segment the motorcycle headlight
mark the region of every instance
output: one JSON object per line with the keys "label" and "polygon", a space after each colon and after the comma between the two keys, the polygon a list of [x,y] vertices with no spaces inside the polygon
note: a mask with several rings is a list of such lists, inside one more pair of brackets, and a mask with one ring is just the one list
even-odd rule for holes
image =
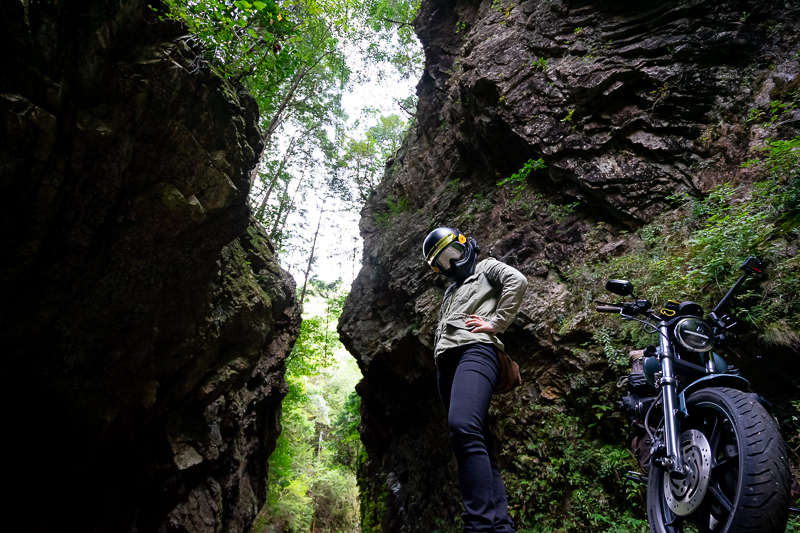
{"label": "motorcycle headlight", "polygon": [[714,335],[713,328],[703,320],[695,318],[685,318],[678,321],[675,327],[675,336],[680,344],[685,348],[694,352],[706,352],[712,349],[714,342]]}

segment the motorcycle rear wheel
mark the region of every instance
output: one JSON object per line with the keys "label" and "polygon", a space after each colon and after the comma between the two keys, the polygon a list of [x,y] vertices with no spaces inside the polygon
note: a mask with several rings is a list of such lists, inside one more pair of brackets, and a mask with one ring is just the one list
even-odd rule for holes
{"label": "motorcycle rear wheel", "polygon": [[674,513],[665,496],[665,470],[651,465],[648,479],[647,500],[648,519],[652,533],[683,533],[685,525],[694,524],[700,533],[784,533],[788,518],[790,482],[790,474],[786,446],[773,419],[750,394],[728,388],[706,388],[693,393],[687,400],[688,417],[681,423],[681,431],[694,429],[703,433],[711,450],[711,464],[703,498],[694,510],[684,517]]}

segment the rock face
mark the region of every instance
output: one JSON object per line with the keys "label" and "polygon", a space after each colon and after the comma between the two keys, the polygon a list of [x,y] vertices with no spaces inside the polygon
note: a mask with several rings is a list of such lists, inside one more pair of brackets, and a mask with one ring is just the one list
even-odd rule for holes
{"label": "rock face", "polygon": [[[616,257],[635,244],[627,233],[674,209],[667,197],[706,192],[725,179],[748,180],[739,164],[769,135],[796,138],[799,113],[784,115],[786,124],[765,126],[749,118],[769,112],[770,101],[789,99],[800,83],[797,47],[798,8],[740,2],[460,1],[423,1],[415,25],[426,55],[425,71],[418,86],[417,123],[387,170],[383,183],[362,212],[361,231],[365,241],[364,263],[338,325],[342,341],[358,360],[365,377],[357,388],[362,398],[362,437],[369,455],[361,476],[363,531],[453,531],[460,504],[442,408],[436,392],[432,355],[433,331],[446,282],[421,262],[421,244],[427,232],[440,225],[454,226],[477,238],[485,252],[521,270],[529,279],[529,290],[516,322],[504,336],[509,352],[521,365],[527,384],[493,403],[492,413],[503,450],[501,459],[515,515],[522,522],[572,530],[605,530],[604,524],[591,522],[588,511],[644,519],[641,505],[608,470],[607,458],[620,453],[615,469],[628,465],[626,420],[602,410],[618,401],[617,377],[584,314],[570,314],[568,302],[582,297],[570,294],[565,273],[592,257]],[[496,183],[541,157],[547,168],[532,171],[526,182],[537,190],[531,205],[521,208],[513,186],[498,187]],[[777,398],[796,397],[799,383],[782,370],[780,374],[753,378],[756,390],[770,389]],[[773,364],[782,361],[797,375],[797,358],[789,347],[770,351]],[[410,206],[386,224],[388,204]],[[552,208],[579,202],[574,214]],[[552,466],[570,461],[574,468]]]}
{"label": "rock face", "polygon": [[277,265],[271,243],[248,218],[249,177],[261,148],[256,103],[250,95],[215,76],[179,38],[184,30],[158,19],[145,1],[4,2],[2,41],[9,58],[0,81],[0,191],[2,235],[0,282],[4,363],[5,431],[8,456],[10,531],[114,531],[207,532],[247,530],[267,494],[267,461],[279,433],[280,402],[285,392],[284,361],[298,333],[299,315],[293,280]]}

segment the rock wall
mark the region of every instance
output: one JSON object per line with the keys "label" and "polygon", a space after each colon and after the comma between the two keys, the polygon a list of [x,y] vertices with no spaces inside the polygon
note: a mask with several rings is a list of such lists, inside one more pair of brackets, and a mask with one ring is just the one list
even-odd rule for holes
{"label": "rock wall", "polygon": [[279,434],[280,401],[285,394],[284,361],[296,338],[300,321],[293,280],[280,268],[265,234],[248,218],[249,177],[261,148],[257,104],[249,94],[215,76],[179,38],[186,30],[160,20],[144,0],[92,0],[88,2],[3,2],[0,37],[8,59],[0,79],[0,240],[0,279],[6,445],[9,531],[118,531],[207,532],[246,531],[267,495],[267,461]]}
{"label": "rock wall", "polygon": [[[629,437],[623,417],[603,410],[618,400],[617,373],[605,356],[595,328],[574,305],[583,296],[570,293],[567,273],[587,261],[623,255],[640,242],[628,233],[674,209],[675,196],[702,194],[723,181],[746,183],[754,178],[739,167],[767,137],[796,138],[800,111],[768,124],[750,120],[754,113],[769,113],[771,101],[788,101],[800,85],[797,32],[800,10],[795,3],[709,2],[616,2],[568,0],[503,1],[424,0],[414,24],[426,56],[415,126],[387,169],[382,185],[363,210],[360,229],[365,242],[363,265],[338,324],[342,341],[358,360],[365,377],[357,389],[362,398],[362,436],[368,455],[361,474],[363,531],[454,531],[460,504],[443,413],[436,391],[432,346],[437,313],[446,281],[426,268],[419,252],[426,233],[440,225],[454,226],[480,242],[485,252],[518,268],[529,278],[529,288],[516,322],[504,336],[510,355],[520,363],[527,383],[511,394],[496,398],[491,412],[502,447],[501,461],[513,511],[529,527],[545,523],[560,530],[604,530],[608,526],[586,517],[595,511],[606,516],[644,519],[643,503],[608,466],[608,457],[619,457],[615,469],[634,464],[626,450]],[[741,363],[757,390],[767,390],[778,401],[798,397],[798,358],[791,347],[770,349],[755,344]],[[534,208],[521,209],[513,186],[498,187],[496,183],[541,157],[547,168],[532,172],[526,181],[536,192]],[[549,207],[579,203],[574,213],[559,216]],[[764,355],[771,370],[759,375],[754,361]],[[382,223],[404,202],[410,209]],[[796,242],[787,253],[797,256]]]}

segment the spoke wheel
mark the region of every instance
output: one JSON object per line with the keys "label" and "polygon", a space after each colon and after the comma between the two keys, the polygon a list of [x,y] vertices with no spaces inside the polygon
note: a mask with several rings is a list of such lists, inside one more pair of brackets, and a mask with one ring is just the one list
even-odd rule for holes
{"label": "spoke wheel", "polygon": [[682,423],[681,446],[687,456],[687,465],[693,470],[700,468],[684,481],[671,481],[663,469],[651,466],[648,484],[648,518],[652,533],[683,533],[685,524],[693,524],[700,533],[740,533],[756,531],[767,533],[783,533],[788,519],[790,477],[786,448],[773,419],[750,394],[727,388],[707,388],[692,394],[687,401],[688,416]]}

